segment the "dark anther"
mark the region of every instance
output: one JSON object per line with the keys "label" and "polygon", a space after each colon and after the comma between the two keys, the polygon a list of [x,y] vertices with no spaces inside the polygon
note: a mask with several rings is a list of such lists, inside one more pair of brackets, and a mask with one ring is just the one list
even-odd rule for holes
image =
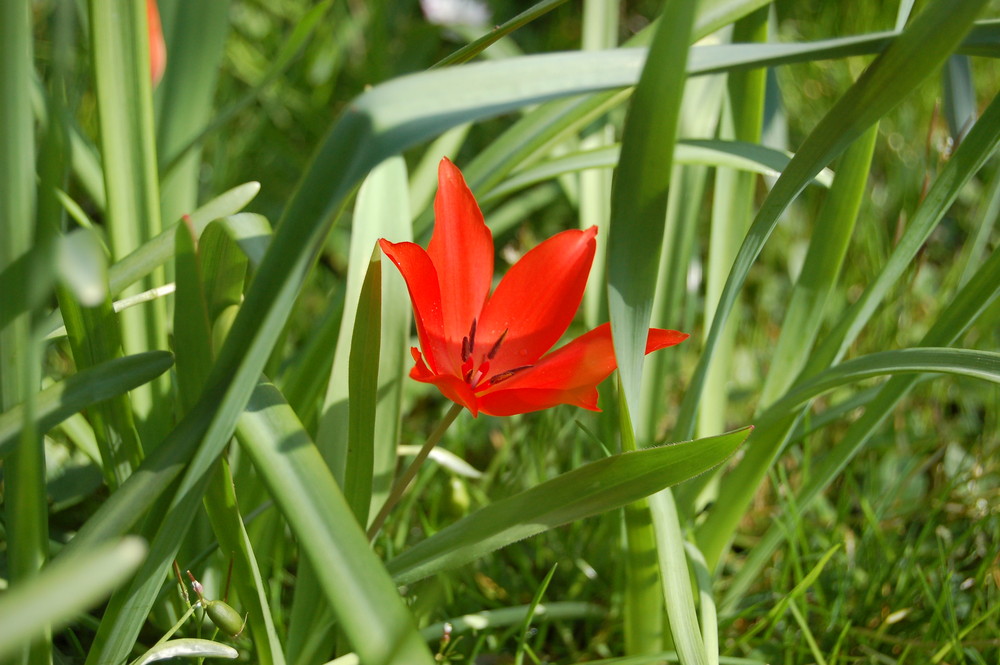
{"label": "dark anther", "polygon": [[487,355],[487,359],[492,360],[497,353],[508,331],[506,328],[498,340],[495,343]]}
{"label": "dark anther", "polygon": [[491,386],[507,380],[514,376],[516,374],[524,370],[532,368],[534,365],[525,365],[501,372],[494,376],[489,381],[489,385]]}
{"label": "dark anther", "polygon": [[462,343],[461,356],[463,363],[467,361],[471,357],[474,347],[477,323],[475,318],[473,320],[468,337],[463,337]]}

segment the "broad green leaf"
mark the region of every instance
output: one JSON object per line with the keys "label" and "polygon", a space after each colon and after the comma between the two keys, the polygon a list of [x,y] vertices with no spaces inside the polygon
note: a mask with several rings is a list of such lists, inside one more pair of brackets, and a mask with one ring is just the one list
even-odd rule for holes
{"label": "broad green leaf", "polygon": [[[174,254],[174,228],[169,228],[164,231],[113,265],[109,272],[111,291],[116,294],[137,281],[150,274],[154,269],[167,261]],[[210,222],[234,214],[242,209],[255,198],[260,189],[260,184],[256,182],[248,182],[228,190],[199,208],[190,214],[190,221],[197,237]]]}
{"label": "broad green leaf", "polygon": [[[198,241],[198,254],[203,269],[205,300],[208,312],[208,317],[214,329],[222,312],[228,308],[241,305],[244,283],[249,262],[248,254],[239,243],[239,239],[234,237],[235,233],[233,221],[238,217],[245,220],[244,216],[235,215],[210,224],[205,229]],[[270,236],[269,226],[266,234]]]}
{"label": "broad green leaf", "polygon": [[700,38],[717,30],[737,21],[770,4],[770,0],[701,0],[698,5],[694,31],[696,38]]}
{"label": "broad green leaf", "polygon": [[46,567],[36,578],[6,590],[0,597],[0,657],[6,657],[38,635],[49,625],[61,626],[98,602],[123,581],[137,568],[147,549],[140,538],[127,537],[117,541],[105,543],[70,557],[63,557]]}
{"label": "broad green leaf", "polygon": [[299,542],[349,642],[366,664],[398,663],[404,665],[435,662],[413,625],[413,620],[381,562],[375,556],[361,527],[315,446],[277,390],[263,383],[258,388],[240,425],[239,439]]}
{"label": "broad green leaf", "polygon": [[253,268],[257,268],[263,259],[271,239],[272,233],[270,222],[262,215],[254,213],[238,213],[220,218],[219,222],[244,253]]}
{"label": "broad green leaf", "polygon": [[[58,311],[65,323],[65,331],[77,370],[81,371],[120,357],[123,353],[119,324],[106,282],[106,276],[101,273],[104,283],[99,291],[100,299],[95,298],[89,305],[80,302],[72,292],[66,279],[60,280],[55,289],[59,305]],[[106,483],[111,490],[116,489],[141,462],[143,450],[135,424],[130,395],[124,392],[106,401],[96,403],[89,410],[88,415],[101,455],[101,466]],[[94,289],[90,296],[98,296],[98,290]],[[81,230],[78,234],[93,233]],[[105,260],[102,255],[97,261]]]}
{"label": "broad green leaf", "polygon": [[200,259],[196,251],[193,230],[184,222],[175,227],[175,271],[177,288],[175,298],[173,332],[177,391],[182,413],[186,413],[197,401],[205,385],[213,360],[209,315],[203,287]]}
{"label": "broad green leaf", "polygon": [[658,268],[671,169],[696,3],[688,0],[666,3],[649,51],[648,66],[644,66],[630,104],[623,131],[621,153],[612,188],[607,267],[609,310],[615,352],[624,393],[622,402],[631,414],[638,414],[641,373]]}
{"label": "broad green leaf", "polygon": [[[151,380],[171,367],[174,358],[170,353],[163,351],[154,351],[110,360],[79,372],[46,388],[35,397],[35,414],[38,430],[43,433],[56,426],[65,419],[87,407],[125,392]],[[0,457],[5,457],[13,447],[23,422],[23,407],[15,406],[0,415]]]}
{"label": "broad green leaf", "polygon": [[[674,161],[678,164],[696,164],[732,168],[776,177],[787,165],[792,155],[761,145],[746,142],[711,139],[682,139],[677,141],[674,153]],[[481,203],[486,203],[547,180],[569,173],[598,168],[612,168],[619,162],[620,144],[605,147],[566,154],[516,172],[480,198]],[[817,184],[829,186],[832,180],[832,172],[825,170],[814,179]]]}
{"label": "broad green leaf", "polygon": [[[396,242],[410,239],[405,166],[400,158],[392,158],[374,169],[359,191],[351,240],[343,317],[317,437],[317,444],[334,473],[334,477],[343,485],[345,475],[348,439],[347,434],[349,383],[349,366],[355,320],[358,311],[362,287],[373,251],[377,251],[377,240],[382,237],[387,237]],[[397,298],[394,307],[402,306],[404,312],[409,309],[408,299]],[[402,326],[409,327],[408,316]]]}
{"label": "broad green leaf", "polygon": [[239,657],[239,652],[231,646],[208,640],[195,638],[181,638],[166,641],[151,648],[131,665],[144,665],[163,660],[175,658],[220,658],[235,659]]}
{"label": "broad green leaf", "polygon": [[456,567],[502,547],[560,525],[618,508],[712,468],[727,459],[747,437],[751,430],[743,429],[715,437],[618,454],[580,467],[511,497],[497,501],[469,515],[391,560],[387,566],[397,584],[407,584],[441,571]]}
{"label": "broad green leaf", "polygon": [[952,140],[959,144],[975,122],[977,115],[977,107],[976,92],[973,78],[971,61],[968,55],[954,55],[949,58],[943,71],[943,100],[944,114],[948,122]]}
{"label": "broad green leaf", "polygon": [[861,380],[889,375],[921,373],[946,373],[1000,383],[1000,353],[967,349],[945,348],[918,348],[879,352],[846,361],[824,371],[805,381],[799,383],[763,413],[758,420],[758,425],[762,428],[770,425],[798,407],[817,396],[832,389]]}
{"label": "broad green leaf", "polygon": [[381,327],[381,264],[379,257],[380,250],[376,250],[369,264],[358,302],[357,314],[354,322],[349,361],[349,406],[348,433],[349,441],[343,490],[346,498],[361,526],[367,526],[372,495],[372,486],[374,470],[376,409],[378,400],[378,385]]}
{"label": "broad green leaf", "polygon": [[[377,478],[379,497],[387,493],[396,462],[395,448],[399,430],[404,365],[409,357],[410,309],[408,292],[396,269],[392,267],[382,275],[382,293],[369,293],[370,298],[383,298],[378,316],[385,321],[374,343],[357,328],[362,301],[362,282],[379,238],[384,237],[397,241],[411,240],[405,161],[395,156],[374,169],[360,188],[355,208],[343,315],[324,401],[324,409],[317,436],[317,444],[330,464],[360,522],[366,526]],[[308,564],[301,569],[296,583],[287,648],[290,661],[310,660],[314,654],[300,652],[301,648],[323,648],[323,640],[315,640],[315,634],[329,618],[328,613],[319,610],[327,605],[315,580],[315,574]],[[377,405],[369,399],[379,399],[374,415],[372,438],[364,452],[348,446],[351,429],[360,424],[357,417],[361,410]],[[359,376],[349,366],[354,363],[355,346],[358,339],[373,346],[368,349],[383,356],[375,358],[375,376]],[[357,382],[378,380],[376,392],[361,396],[359,405],[354,400]],[[371,459],[352,470],[351,450]]]}
{"label": "broad green leaf", "polygon": [[670,628],[681,663],[708,663],[710,658],[717,661],[717,645],[714,653],[710,655],[700,629],[695,608],[696,596],[692,583],[685,548],[684,533],[681,525],[679,513],[671,490],[665,490],[651,495],[648,500],[656,541],[655,551],[659,564],[661,590],[666,604]]}
{"label": "broad green leaf", "polygon": [[[10,318],[0,326],[0,409],[6,410],[19,403],[24,407],[22,426],[15,450],[4,463],[4,497],[6,557],[6,574],[15,589],[35,576],[48,557],[48,522],[45,453],[41,433],[34,427],[35,391],[38,384],[43,351],[33,331],[33,303],[29,297],[26,302],[13,304]],[[19,260],[30,258],[33,244],[50,235],[51,219],[41,211],[48,206],[35,190],[36,166],[35,128],[28,93],[34,68],[32,39],[34,8],[26,2],[8,2],[0,5],[0,193],[0,272],[5,272]],[[44,298],[52,282],[49,257],[36,263],[26,262],[15,273],[14,288],[26,292],[35,290]],[[36,636],[44,638],[31,643],[13,644],[22,648],[13,660],[26,663],[52,661],[52,650],[45,621],[41,621]],[[48,140],[42,142],[37,162],[43,186],[51,186],[63,169],[61,150],[52,150]],[[59,131],[57,123],[51,123],[47,139]],[[36,227],[36,212],[41,216],[42,226]],[[9,297],[5,291],[0,299]]]}
{"label": "broad green leaf", "polygon": [[[639,417],[643,363],[659,267],[669,188],[689,51],[697,3],[692,0],[666,2],[654,33],[647,59],[629,105],[623,130],[620,159],[612,183],[606,270],[609,316],[619,374],[622,450],[635,450],[634,418]],[[625,617],[642,625],[642,629],[626,627],[626,650],[630,653],[647,653],[663,649],[659,614],[663,602],[654,593],[649,581],[657,576],[657,562],[646,556],[652,528],[643,514],[651,508],[643,503],[626,511],[627,545],[630,553],[624,601],[632,608]],[[695,621],[693,598],[669,594],[665,596],[669,628],[685,665],[701,665],[706,662],[705,649],[699,633],[684,629]],[[677,570],[664,570],[661,557],[659,573],[663,576],[678,574]],[[682,559],[671,562],[682,567],[686,580],[687,568]]]}

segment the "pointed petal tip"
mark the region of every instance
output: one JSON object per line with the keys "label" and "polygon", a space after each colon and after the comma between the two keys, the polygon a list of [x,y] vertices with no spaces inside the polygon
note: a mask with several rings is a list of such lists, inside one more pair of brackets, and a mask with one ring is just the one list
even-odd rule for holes
{"label": "pointed petal tip", "polygon": [[645,353],[648,354],[654,351],[679,344],[689,338],[689,334],[674,330],[670,330],[651,328],[648,334],[646,349]]}

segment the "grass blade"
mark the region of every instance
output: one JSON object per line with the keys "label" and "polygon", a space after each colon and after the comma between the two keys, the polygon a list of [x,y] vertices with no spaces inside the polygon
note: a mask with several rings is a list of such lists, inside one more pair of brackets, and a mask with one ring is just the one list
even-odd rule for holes
{"label": "grass blade", "polygon": [[[875,430],[886,418],[917,381],[918,375],[893,377],[881,389],[868,405],[863,415],[848,428],[829,455],[812,469],[810,481],[797,493],[796,501],[801,511],[807,507],[869,440]],[[934,324],[921,341],[921,345],[929,347],[953,344],[1000,296],[1000,250],[996,250],[938,317]],[[785,531],[772,527],[758,544],[734,578],[721,604],[724,609],[730,609],[748,587],[785,536]]]}
{"label": "grass blade", "polygon": [[[157,155],[175,155],[210,119],[213,114],[213,103],[229,30],[229,2],[221,0],[216,2],[198,3],[179,2],[163,6],[163,27],[169,61],[157,90],[156,100],[157,134]],[[201,167],[201,149],[192,149],[169,171],[164,170],[161,182],[161,206],[163,220],[173,221],[197,206]]]}
{"label": "grass blade", "polygon": [[[35,398],[35,414],[37,431],[44,433],[57,425],[65,419],[89,406],[128,391],[151,380],[171,367],[174,357],[167,351],[154,351],[110,360],[79,372],[41,391]],[[23,406],[15,406],[0,415],[0,458],[5,457],[15,443],[24,418]]]}
{"label": "grass blade", "polygon": [[[935,180],[926,197],[884,266],[859,299],[846,311],[833,329],[815,350],[802,349],[800,377],[808,377],[827,368],[842,356],[889,292],[892,286],[906,270],[919,249],[947,211],[967,182],[977,173],[1000,142],[1000,97],[996,97]],[[760,428],[744,459],[730,475],[721,489],[716,509],[699,528],[699,542],[710,564],[715,565],[761,479],[784,444],[794,422],[792,417],[777,427]],[[803,279],[810,278],[812,267],[803,272]]]}
{"label": "grass blade", "polygon": [[714,467],[733,453],[749,434],[748,428],[720,436],[615,455],[580,467],[511,497],[497,501],[465,517],[391,560],[387,565],[397,584],[407,584],[437,572],[467,563],[491,551],[557,526],[620,507]]}
{"label": "grass blade", "polygon": [[984,0],[975,0],[956,6],[946,0],[940,0],[928,6],[838,101],[805,140],[763,204],[739,252],[719,302],[717,313],[706,341],[704,352],[682,405],[675,433],[675,438],[687,438],[693,430],[696,413],[715,346],[751,266],[774,229],[781,214],[812,178],[834,158],[896,104],[954,51],[970,28],[975,17],[985,4]]}
{"label": "grass blade", "polygon": [[383,566],[370,549],[365,535],[317,450],[291,410],[273,386],[261,385],[255,393],[246,416],[241,421],[239,438],[299,541],[315,572],[322,588],[352,646],[366,663],[377,665],[384,663],[414,664],[435,662],[413,625],[411,617]]}

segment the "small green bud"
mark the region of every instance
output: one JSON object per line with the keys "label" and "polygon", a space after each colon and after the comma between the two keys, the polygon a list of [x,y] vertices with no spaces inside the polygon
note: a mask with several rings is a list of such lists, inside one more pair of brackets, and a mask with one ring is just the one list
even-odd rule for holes
{"label": "small green bud", "polygon": [[239,615],[239,613],[226,603],[222,601],[216,600],[211,601],[201,600],[206,613],[215,625],[222,631],[233,638],[238,637],[244,630],[246,623],[246,618]]}

